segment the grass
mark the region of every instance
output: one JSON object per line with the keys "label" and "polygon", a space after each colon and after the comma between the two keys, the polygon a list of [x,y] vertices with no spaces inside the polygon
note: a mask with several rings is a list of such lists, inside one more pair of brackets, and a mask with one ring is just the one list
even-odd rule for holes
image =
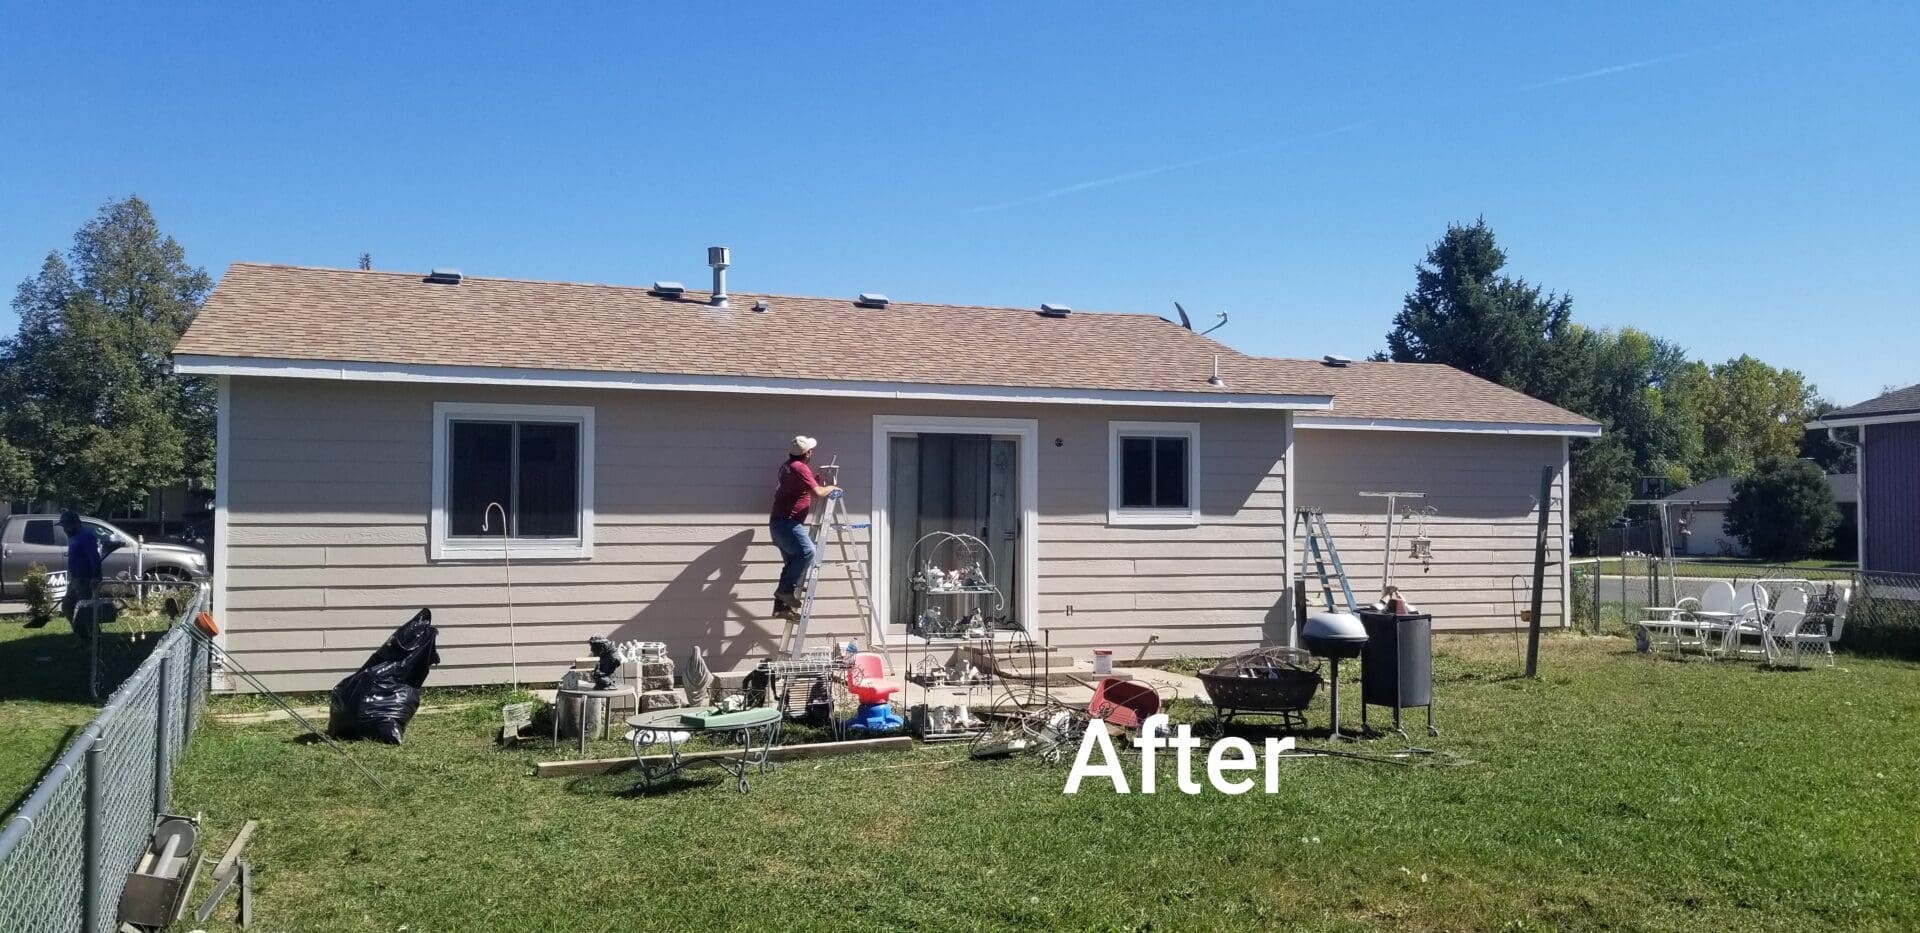
{"label": "grass", "polygon": [[[0,615],[0,814],[10,814],[30,793],[40,774],[96,714],[101,704],[91,699],[89,687],[90,653],[87,644],[75,636],[65,620],[57,618],[41,629],[25,629],[26,614]],[[146,656],[154,638],[133,639],[133,632],[152,631],[164,621],[153,617],[122,616],[122,620],[109,627],[103,642],[103,681],[109,688],[130,674]]]}
{"label": "grass", "polygon": [[31,790],[38,777],[97,711],[97,705],[88,699],[88,656],[85,644],[71,634],[64,621],[57,620],[40,630],[25,629],[26,615],[0,615],[0,721],[0,806],[9,814]]}
{"label": "grass", "polygon": [[973,762],[954,747],[783,764],[738,796],[711,769],[655,794],[633,794],[631,775],[535,780],[530,766],[555,752],[496,749],[492,706],[415,719],[403,747],[354,744],[351,753],[387,779],[382,793],[285,724],[204,727],[175,779],[178,809],[207,811],[213,853],[247,817],[265,821],[251,846],[259,916],[269,930],[781,929],[1495,929],[1595,928],[1765,930],[1920,927],[1920,812],[1910,802],[1920,775],[1920,666],[1846,657],[1838,668],[1776,674],[1745,663],[1676,662],[1632,653],[1623,639],[1558,636],[1545,641],[1540,680],[1518,680],[1516,645],[1508,636],[1443,639],[1439,676],[1438,763],[1408,768],[1325,758],[1282,762],[1281,794],[1119,796],[1101,787],[1064,797],[1065,768],[1031,761]]}
{"label": "grass", "polygon": [[[1788,562],[1771,562],[1747,558],[1721,557],[1682,557],[1675,560],[1675,574],[1682,577],[1749,578],[1775,575],[1775,571],[1804,571],[1809,578],[1818,579],[1843,576],[1857,570],[1857,564],[1850,561],[1811,559]],[[1611,576],[1621,575],[1623,565],[1630,576],[1645,577],[1647,573],[1647,559],[1608,558],[1591,565],[1581,565],[1589,571]]]}

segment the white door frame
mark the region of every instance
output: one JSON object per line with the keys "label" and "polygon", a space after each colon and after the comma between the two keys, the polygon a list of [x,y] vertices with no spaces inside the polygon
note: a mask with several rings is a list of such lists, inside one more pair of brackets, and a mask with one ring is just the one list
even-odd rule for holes
{"label": "white door frame", "polygon": [[885,564],[890,554],[889,509],[890,497],[890,434],[980,434],[1016,437],[1019,450],[1020,542],[1015,601],[1029,635],[1040,636],[1038,553],[1038,419],[1018,419],[876,414],[873,419],[873,469],[869,566],[873,629],[868,634],[875,644],[891,644],[886,639],[888,621],[884,614],[891,608],[890,583]]}

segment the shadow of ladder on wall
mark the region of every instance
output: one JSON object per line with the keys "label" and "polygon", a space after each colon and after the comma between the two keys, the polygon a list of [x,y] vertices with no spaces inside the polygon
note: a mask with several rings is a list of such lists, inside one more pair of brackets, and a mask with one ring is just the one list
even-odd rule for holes
{"label": "shadow of ladder on wall", "polygon": [[[870,548],[871,534],[866,545],[858,545],[851,539],[855,531],[872,529],[870,523],[847,522],[843,494],[836,491],[814,515],[809,535],[816,544],[815,559],[805,574],[801,612],[798,620],[788,620],[782,637],[779,657],[788,660],[800,658],[805,649],[808,630],[823,569],[828,561],[826,534],[830,532],[837,552],[834,562],[845,567],[856,611],[866,633],[881,632],[873,623],[873,611],[864,552]],[[819,467],[824,484],[839,486],[839,466],[836,461]]]}

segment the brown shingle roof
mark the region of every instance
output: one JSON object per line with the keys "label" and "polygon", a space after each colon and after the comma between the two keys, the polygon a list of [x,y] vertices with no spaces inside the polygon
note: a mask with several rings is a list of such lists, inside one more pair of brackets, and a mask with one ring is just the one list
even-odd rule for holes
{"label": "brown shingle roof", "polygon": [[1344,367],[1330,367],[1319,361],[1264,359],[1273,379],[1319,379],[1315,383],[1334,395],[1332,409],[1302,414],[1303,425],[1315,418],[1440,421],[1593,427],[1598,423],[1564,409],[1449,366],[1433,364],[1355,361]]}
{"label": "brown shingle roof", "polygon": [[[896,302],[883,309],[860,308],[846,300],[731,293],[731,311],[709,308],[705,292],[689,291],[680,299],[658,297],[645,288],[468,277],[458,285],[426,284],[423,275],[239,263],[232,265],[174,352],[183,356],[486,367],[703,376],[1193,394],[1197,397],[1308,396],[1309,405],[1326,401],[1315,380],[1269,368],[1219,343],[1151,315],[1076,312],[1064,319],[1042,317],[1033,309],[988,308]],[[1216,353],[1226,388],[1207,384]],[[750,310],[761,297],[771,306],[765,315]]]}
{"label": "brown shingle roof", "polygon": [[[705,291],[668,299],[637,287],[467,277],[458,285],[428,284],[420,274],[235,263],[174,351],[180,356],[297,361],[444,366],[985,387],[1191,394],[1198,401],[1266,396],[1312,404],[1333,396],[1332,409],[1309,414],[1339,418],[1537,424],[1588,427],[1593,421],[1444,365],[1357,362],[1339,369],[1314,361],[1252,357],[1152,315],[1077,312],[1063,319],[1041,317],[1035,310],[894,302],[884,309],[857,308],[851,300],[732,293],[730,311],[709,308]],[[1206,383],[1217,355],[1225,388]],[[763,297],[771,307],[767,314],[750,310]]]}
{"label": "brown shingle roof", "polygon": [[1815,420],[1839,419],[1907,414],[1920,412],[1920,384],[1891,391],[1870,400],[1828,412]]}

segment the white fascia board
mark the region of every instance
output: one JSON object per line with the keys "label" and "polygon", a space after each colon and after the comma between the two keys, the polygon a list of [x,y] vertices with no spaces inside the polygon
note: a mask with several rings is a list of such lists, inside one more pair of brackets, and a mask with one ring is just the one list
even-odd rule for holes
{"label": "white fascia board", "polygon": [[1908,412],[1884,415],[1866,415],[1851,417],[1817,419],[1805,425],[1808,429],[1850,427],[1860,427],[1876,424],[1903,423],[1920,421],[1920,412]]}
{"label": "white fascia board", "polygon": [[1480,422],[1433,420],[1345,418],[1305,414],[1296,418],[1296,428],[1302,430],[1346,430],[1541,436],[1553,436],[1574,438],[1602,436],[1602,428],[1597,425],[1573,425],[1515,422]]}
{"label": "white fascia board", "polygon": [[1332,406],[1332,396],[1234,393],[1195,393],[1061,388],[981,386],[862,381],[634,373],[338,361],[277,360],[185,354],[174,356],[174,372],[185,375],[268,377],[353,381],[649,390],[764,395],[802,395],[855,398],[1255,410],[1325,410]]}

